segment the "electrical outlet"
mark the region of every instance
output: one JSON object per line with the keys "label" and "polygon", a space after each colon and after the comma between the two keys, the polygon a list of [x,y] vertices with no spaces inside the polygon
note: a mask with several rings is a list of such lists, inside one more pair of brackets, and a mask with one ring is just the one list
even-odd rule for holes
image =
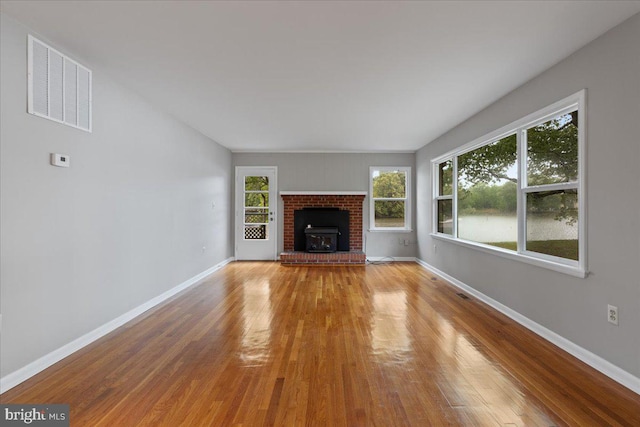
{"label": "electrical outlet", "polygon": [[618,309],[616,306],[608,305],[607,314],[608,312],[608,322],[618,326],[619,323],[619,316]]}

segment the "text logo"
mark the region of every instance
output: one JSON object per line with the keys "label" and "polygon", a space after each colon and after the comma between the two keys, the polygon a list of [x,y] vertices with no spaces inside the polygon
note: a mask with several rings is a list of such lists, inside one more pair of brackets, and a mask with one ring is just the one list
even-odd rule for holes
{"label": "text logo", "polygon": [[69,427],[69,405],[63,404],[0,404],[0,425],[5,426],[27,426],[50,427]]}

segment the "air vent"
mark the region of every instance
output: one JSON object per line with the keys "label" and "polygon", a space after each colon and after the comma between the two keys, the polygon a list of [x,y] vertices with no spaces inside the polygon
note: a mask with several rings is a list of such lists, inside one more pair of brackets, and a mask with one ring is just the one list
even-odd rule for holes
{"label": "air vent", "polygon": [[92,75],[90,70],[37,39],[29,34],[28,39],[28,113],[45,118],[83,130],[91,132]]}

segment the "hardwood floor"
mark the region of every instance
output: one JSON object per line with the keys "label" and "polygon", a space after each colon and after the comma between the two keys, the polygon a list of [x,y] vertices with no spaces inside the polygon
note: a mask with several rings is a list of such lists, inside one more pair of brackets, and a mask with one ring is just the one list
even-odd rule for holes
{"label": "hardwood floor", "polygon": [[583,426],[640,425],[640,397],[611,380],[478,301],[457,296],[460,291],[416,264],[404,263],[358,267],[285,267],[277,263],[241,262],[229,264],[196,287],[181,294],[2,395],[1,403],[69,403],[72,426],[231,426],[235,425],[320,426],[428,426],[455,425],[478,426],[516,425],[533,426],[568,425]]}

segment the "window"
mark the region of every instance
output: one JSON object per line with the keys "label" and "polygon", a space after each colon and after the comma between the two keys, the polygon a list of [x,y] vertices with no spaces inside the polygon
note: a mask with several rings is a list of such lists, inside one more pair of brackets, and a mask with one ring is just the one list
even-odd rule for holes
{"label": "window", "polygon": [[516,249],[517,235],[517,195],[516,134],[511,134],[468,152],[457,156],[457,187],[457,230],[459,238],[495,246]]}
{"label": "window", "polygon": [[74,61],[42,42],[29,35],[28,44],[28,113],[45,118],[83,130],[91,132],[91,96],[92,74],[90,70]]}
{"label": "window", "polygon": [[410,217],[411,208],[410,203],[410,197],[411,167],[370,167],[370,229],[379,231],[384,230],[394,231],[405,230],[410,230],[411,226]]}
{"label": "window", "polygon": [[433,207],[434,215],[433,232],[435,236],[450,239],[466,245],[583,277],[586,270],[584,205],[584,90],[578,93],[434,160],[432,166],[434,173]]}
{"label": "window", "polygon": [[437,232],[449,235],[453,235],[453,205],[452,201],[453,197],[453,171],[452,160],[446,160],[438,165],[436,204],[437,216]]}
{"label": "window", "polygon": [[579,210],[578,197],[579,181],[578,176],[579,126],[578,109],[564,112],[533,126],[527,128],[523,133],[523,143],[526,148],[526,182],[522,189],[526,199],[525,224],[526,235],[524,250],[579,261],[578,229],[581,216]]}

